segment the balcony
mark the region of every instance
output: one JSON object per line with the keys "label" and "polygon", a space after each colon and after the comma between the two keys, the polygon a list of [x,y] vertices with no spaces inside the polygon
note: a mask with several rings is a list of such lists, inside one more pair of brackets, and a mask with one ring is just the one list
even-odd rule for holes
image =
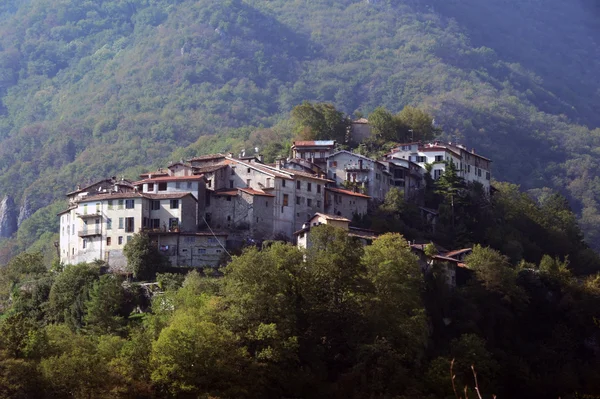
{"label": "balcony", "polygon": [[76,213],[77,217],[84,219],[95,218],[99,217],[101,216],[100,212],[94,212],[92,213],[87,213],[79,214],[81,213]]}
{"label": "balcony", "polygon": [[99,228],[95,229],[89,229],[83,230],[78,232],[78,236],[81,237],[89,237],[94,236],[101,235],[101,229]]}
{"label": "balcony", "polygon": [[365,166],[358,164],[354,164],[352,165],[348,165],[344,166],[344,170],[346,171],[353,172],[351,171],[358,172],[370,172],[372,169],[366,166]]}

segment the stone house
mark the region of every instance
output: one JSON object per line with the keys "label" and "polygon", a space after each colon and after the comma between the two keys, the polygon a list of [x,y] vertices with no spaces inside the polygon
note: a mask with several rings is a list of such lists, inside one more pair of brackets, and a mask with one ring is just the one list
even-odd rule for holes
{"label": "stone house", "polygon": [[331,187],[326,187],[325,212],[332,215],[340,216],[351,219],[356,215],[361,216],[366,215],[368,208],[370,197],[364,194],[339,188]]}
{"label": "stone house", "polygon": [[310,235],[311,228],[321,225],[328,225],[345,230],[346,230],[349,236],[357,238],[362,245],[370,245],[377,236],[375,232],[370,230],[357,228],[350,226],[350,220],[341,216],[319,213],[317,213],[307,221],[300,230],[294,232],[298,248],[305,249],[309,248],[311,246]]}

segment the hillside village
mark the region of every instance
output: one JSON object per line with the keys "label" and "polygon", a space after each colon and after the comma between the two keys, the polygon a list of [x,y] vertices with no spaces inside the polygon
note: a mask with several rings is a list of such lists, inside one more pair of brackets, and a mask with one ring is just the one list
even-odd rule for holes
{"label": "hillside village", "polygon": [[[454,164],[459,176],[467,182],[480,184],[489,194],[491,174],[490,160],[459,144],[436,141],[399,144],[379,160],[346,150],[342,150],[334,140],[294,141],[289,159],[279,158],[272,164],[264,163],[261,154],[216,154],[200,156],[174,163],[155,171],[143,173],[138,181],[109,178],[67,193],[69,207],[58,215],[60,219],[60,260],[65,264],[103,260],[114,270],[124,270],[127,262],[122,250],[137,232],[146,232],[162,254],[175,266],[200,267],[215,267],[227,249],[274,239],[292,241],[306,247],[310,227],[319,224],[333,224],[347,230],[367,243],[376,236],[375,232],[349,226],[355,218],[366,215],[369,209],[383,202],[391,187],[395,187],[404,193],[406,200],[421,204],[428,168],[432,178],[437,181],[450,163]],[[437,211],[420,206],[423,217],[434,225]],[[451,258],[457,265],[462,258]]]}

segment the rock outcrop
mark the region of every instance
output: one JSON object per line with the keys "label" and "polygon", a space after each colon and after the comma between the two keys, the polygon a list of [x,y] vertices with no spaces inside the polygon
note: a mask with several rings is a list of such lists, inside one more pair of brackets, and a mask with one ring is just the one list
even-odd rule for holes
{"label": "rock outcrop", "polygon": [[9,196],[5,196],[0,202],[0,238],[4,238],[9,237],[17,231],[18,225],[18,215],[16,207],[13,198]]}

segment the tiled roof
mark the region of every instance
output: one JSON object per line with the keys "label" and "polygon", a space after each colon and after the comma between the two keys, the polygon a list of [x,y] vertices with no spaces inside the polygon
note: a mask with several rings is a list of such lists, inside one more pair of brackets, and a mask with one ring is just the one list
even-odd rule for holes
{"label": "tiled roof", "polygon": [[96,185],[103,183],[117,184],[124,185],[130,185],[133,183],[130,181],[125,179],[121,180],[115,180],[111,178],[106,178],[108,179],[103,179],[95,182],[83,187],[84,188],[79,188],[70,192],[65,195],[68,196],[82,192],[86,191],[90,188]]}
{"label": "tiled roof", "polygon": [[321,146],[334,146],[335,144],[335,140],[317,140],[315,141],[294,141],[293,144],[296,147],[302,147]]}
{"label": "tiled roof", "polygon": [[289,172],[282,173],[282,171],[278,170],[274,167],[269,167],[263,164],[251,163],[239,160],[233,159],[227,159],[233,164],[240,164],[250,168],[252,168],[266,174],[270,175],[274,177],[278,177],[290,180],[292,180],[291,176],[289,176]]}
{"label": "tiled roof", "polygon": [[193,197],[195,200],[195,197],[189,192],[173,192],[171,193],[156,194],[152,193],[143,193],[143,196],[150,199],[178,199],[183,198],[189,195]]}
{"label": "tiled roof", "polygon": [[163,170],[157,170],[159,171],[149,172],[148,172],[140,174],[140,177],[146,177],[151,175],[154,176],[168,176],[168,172]]}
{"label": "tiled roof", "polygon": [[136,185],[147,183],[162,182],[176,181],[201,180],[203,177],[203,175],[193,175],[189,176],[163,176],[150,178],[141,180],[133,183]]}
{"label": "tiled roof", "polygon": [[456,250],[445,253],[444,256],[451,257],[470,251],[472,251],[472,248],[463,248],[465,249]]}
{"label": "tiled roof", "polygon": [[294,169],[282,168],[281,170],[292,174],[304,177],[310,178],[327,182],[335,182],[332,180],[328,179],[317,176],[317,175],[306,172],[301,171]]}
{"label": "tiled roof", "polygon": [[224,158],[227,156],[226,155],[219,153],[217,154],[211,154],[200,156],[195,157],[188,160],[188,162],[197,161],[207,160]]}
{"label": "tiled roof", "polygon": [[151,199],[177,199],[185,197],[192,194],[188,192],[176,192],[160,194],[144,193],[136,192],[118,193],[112,192],[108,193],[85,197],[80,200],[80,202],[86,202],[103,200],[114,199],[144,198]]}
{"label": "tiled roof", "polygon": [[371,197],[367,195],[360,193],[355,192],[348,190],[336,188],[326,187],[326,190],[341,194],[346,195],[354,196],[363,198],[370,199]]}
{"label": "tiled roof", "polygon": [[238,189],[221,189],[213,191],[213,195],[222,196],[234,196],[238,195]]}
{"label": "tiled roof", "polygon": [[329,214],[321,213],[315,213],[315,214],[310,220],[314,219],[314,218],[319,216],[329,220],[341,221],[350,222],[350,220],[344,217],[340,216],[333,215]]}
{"label": "tiled roof", "polygon": [[226,167],[227,167],[227,164],[223,163],[223,164],[212,165],[201,167],[193,167],[194,172],[197,173],[210,173]]}
{"label": "tiled roof", "polygon": [[239,190],[252,195],[262,196],[271,197],[275,197],[275,195],[267,193],[266,193],[263,191],[258,190],[250,188],[239,188]]}
{"label": "tiled roof", "polygon": [[72,206],[68,208],[58,213],[57,212],[57,216],[61,215],[70,211],[74,209],[77,209],[77,206]]}

